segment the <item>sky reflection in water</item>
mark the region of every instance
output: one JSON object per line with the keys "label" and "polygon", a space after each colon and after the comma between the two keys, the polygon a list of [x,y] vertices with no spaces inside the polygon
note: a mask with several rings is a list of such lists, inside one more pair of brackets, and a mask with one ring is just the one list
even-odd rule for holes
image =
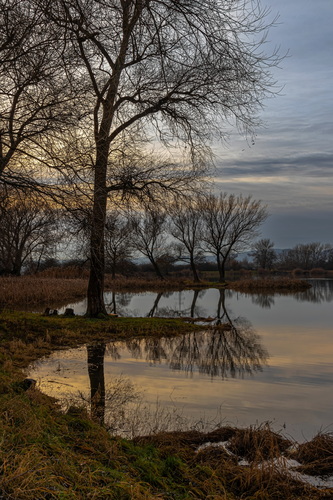
{"label": "sky reflection in water", "polygon": [[[41,389],[54,396],[79,390],[93,394],[103,393],[104,387],[120,374],[130,378],[144,393],[145,400],[152,402],[159,401],[160,405],[175,406],[195,420],[204,417],[210,419],[215,417],[218,408],[225,424],[247,425],[271,421],[276,429],[299,440],[309,439],[320,430],[333,430],[333,405],[332,396],[333,374],[332,366],[333,350],[333,280],[313,280],[313,289],[293,295],[247,295],[226,290],[221,292],[215,289],[197,292],[191,291],[179,292],[107,295],[107,300],[111,309],[121,315],[150,316],[200,316],[220,318],[222,323],[227,322],[232,326],[226,332],[218,327],[213,330],[170,339],[148,339],[119,342],[105,346],[91,346],[88,351],[91,361],[87,369],[87,347],[55,354],[32,370],[29,375],[40,380]],[[84,310],[84,303],[74,305],[76,314]],[[95,411],[103,418],[103,410],[97,400]]]}

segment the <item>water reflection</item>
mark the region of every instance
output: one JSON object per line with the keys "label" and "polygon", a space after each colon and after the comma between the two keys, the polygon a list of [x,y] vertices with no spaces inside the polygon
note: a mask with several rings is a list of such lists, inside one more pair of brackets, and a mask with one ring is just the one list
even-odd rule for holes
{"label": "water reflection", "polygon": [[[228,377],[238,377],[242,378],[246,375],[252,375],[256,372],[260,371],[267,362],[268,354],[266,350],[261,344],[259,336],[255,332],[251,324],[244,318],[232,318],[226,307],[225,300],[225,290],[220,290],[216,324],[203,331],[195,332],[171,338],[154,338],[128,339],[125,344],[131,356],[135,359],[144,359],[150,364],[167,364],[170,369],[184,372],[188,375],[193,376],[194,372],[207,375],[211,378],[218,377],[224,379]],[[90,402],[92,418],[103,426],[105,415],[105,399],[104,360],[105,353],[114,360],[121,359],[122,342],[107,344],[103,343],[87,344],[87,357],[90,386]],[[190,309],[193,316],[195,312],[195,302],[199,292],[194,294]],[[160,299],[158,294],[149,315],[153,314]]]}
{"label": "water reflection", "polygon": [[[312,279],[307,281],[311,282],[312,287],[303,291],[294,292],[291,297],[300,302],[309,302],[318,304],[333,301],[333,280],[325,279]],[[270,309],[275,303],[275,298],[278,296],[285,295],[287,294],[276,294],[263,293],[259,294],[250,294],[253,304],[258,305],[263,308]]]}
{"label": "water reflection", "polygon": [[[128,413],[128,406],[124,411],[124,393],[131,412],[145,423],[148,419],[140,418],[133,390],[144,391],[142,405],[155,405],[157,397],[162,408],[175,408],[197,423],[204,416],[215,419],[217,409],[221,409],[222,419],[237,425],[250,425],[256,422],[274,421],[278,431],[286,423],[288,433],[298,440],[309,438],[321,429],[332,424],[333,406],[331,395],[333,380],[331,362],[333,354],[332,337],[332,318],[333,281],[315,280],[313,289],[296,294],[275,294],[273,304],[271,295],[252,295],[214,289],[200,291],[168,292],[169,297],[156,293],[134,294],[115,294],[110,303],[116,304],[116,313],[140,316],[182,316],[209,319],[209,327],[203,326],[204,331],[190,335],[161,339],[151,338],[143,340],[136,339],[99,346],[92,345],[78,349],[55,354],[28,375],[41,380],[40,388],[54,397],[68,397],[69,405],[74,391],[80,391],[91,408],[94,419],[102,424],[104,412],[107,427],[112,416],[112,429],[119,429]],[[269,365],[265,366],[269,351]]]}
{"label": "water reflection", "polygon": [[218,376],[222,378],[249,375],[262,370],[262,366],[267,362],[268,354],[264,347],[260,344],[260,339],[253,329],[251,324],[244,318],[232,319],[226,308],[224,293],[221,291],[217,314],[218,319],[215,325],[207,330],[198,332],[194,332],[173,338],[152,339],[131,339],[126,342],[126,346],[135,359],[144,358],[150,363],[156,364],[165,360],[170,368],[174,370],[181,370],[191,375],[195,371],[208,375],[212,378]]}
{"label": "water reflection", "polygon": [[[151,317],[155,316],[172,317],[187,316],[192,318],[213,316],[218,319],[218,304],[221,298],[220,291],[224,294],[223,299],[234,302],[243,297],[249,299],[254,305],[266,310],[274,308],[282,297],[287,297],[291,302],[329,303],[333,301],[333,279],[311,279],[312,288],[304,291],[293,293],[281,293],[271,294],[267,293],[253,294],[246,294],[229,290],[208,289],[202,290],[189,290],[179,291],[128,293],[112,292],[105,292],[105,299],[107,311],[122,316],[132,316]],[[74,304],[68,304],[58,311],[62,314],[67,306],[74,309],[75,314],[84,314],[86,310],[85,300]]]}
{"label": "water reflection", "polygon": [[[227,299],[231,299],[238,293],[228,289],[212,289],[208,290],[190,290],[175,292],[159,292],[155,294],[145,294],[144,307],[144,311],[141,305],[140,310],[134,310],[131,301],[136,295],[111,292],[111,294],[106,294],[112,298],[108,308],[110,312],[117,313],[122,316],[142,315],[148,317],[160,316],[167,317],[187,316],[192,318],[205,317],[213,314],[214,319],[219,320],[225,315],[225,309],[223,305]],[[322,303],[333,301],[333,280],[321,280],[311,280],[312,288],[291,294],[289,293],[275,293],[237,294],[249,296],[253,304],[265,309],[270,309],[275,305],[277,297],[287,296],[300,302]],[[211,291],[215,292],[214,299],[216,302],[216,314],[213,310],[212,297]],[[174,304],[169,305],[170,301]],[[186,301],[188,305],[184,305]]]}
{"label": "water reflection", "polygon": [[256,294],[253,296],[251,296],[252,303],[256,305],[258,305],[262,308],[266,309],[270,309],[275,303],[274,296],[266,293],[262,293],[260,294]]}
{"label": "water reflection", "polygon": [[[262,370],[268,359],[268,354],[266,350],[261,344],[260,339],[248,321],[242,317],[233,318],[225,303],[225,290],[220,290],[217,308],[216,324],[201,331],[170,338],[154,338],[128,339],[125,343],[127,349],[133,359],[145,359],[150,365],[165,364],[173,371],[182,371],[191,376],[196,372],[207,375],[211,378],[218,377],[224,379],[228,377],[243,377]],[[90,386],[90,407],[92,419],[103,426],[105,420],[106,404],[106,399],[104,368],[104,359],[106,355],[115,361],[121,359],[121,352],[124,346],[123,342],[109,343],[92,343],[87,345],[87,368]],[[195,305],[199,292],[195,292],[189,311],[193,317],[196,311]],[[161,295],[157,295],[149,315],[153,315]],[[112,407],[107,410],[112,411]]]}
{"label": "water reflection", "polygon": [[327,279],[311,279],[310,282],[312,284],[312,288],[308,289],[303,292],[299,292],[294,295],[297,300],[303,302],[305,301],[315,303],[333,302],[333,280]]}
{"label": "water reflection", "polygon": [[102,425],[104,424],[105,410],[105,388],[104,365],[104,359],[106,348],[106,344],[102,343],[92,344],[87,345],[87,356],[88,372],[90,384],[90,392],[91,414],[93,420]]}

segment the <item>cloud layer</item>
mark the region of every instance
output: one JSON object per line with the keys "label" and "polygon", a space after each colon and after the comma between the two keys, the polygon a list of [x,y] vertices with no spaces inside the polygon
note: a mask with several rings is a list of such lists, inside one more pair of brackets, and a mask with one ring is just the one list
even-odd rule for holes
{"label": "cloud layer", "polygon": [[258,130],[254,145],[249,145],[244,138],[232,132],[227,149],[216,144],[216,185],[218,190],[250,194],[266,203],[272,216],[263,228],[263,236],[271,238],[279,246],[291,246],[297,243],[314,241],[333,242],[333,100],[332,95],[333,73],[332,60],[333,32],[331,25],[333,14],[333,3],[329,0],[318,0],[314,2],[302,0],[278,0],[263,0],[263,4],[270,6],[272,19],[279,12],[278,24],[269,31],[267,53],[273,46],[280,46],[281,54],[288,52],[288,56],[281,62],[281,68],[274,69],[274,77],[283,88],[279,95],[266,101],[261,117],[266,127]]}

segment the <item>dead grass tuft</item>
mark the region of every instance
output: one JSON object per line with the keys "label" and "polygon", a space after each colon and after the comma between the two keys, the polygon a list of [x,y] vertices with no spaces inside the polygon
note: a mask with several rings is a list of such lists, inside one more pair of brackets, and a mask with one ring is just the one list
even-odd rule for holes
{"label": "dead grass tuft", "polygon": [[216,470],[222,466],[220,465],[226,466],[226,463],[230,465],[238,465],[238,458],[235,456],[230,454],[225,448],[221,447],[208,446],[208,447],[201,450],[196,454],[196,462],[202,464],[208,465]]}
{"label": "dead grass tuft", "polygon": [[297,469],[300,472],[311,475],[322,476],[333,475],[333,433],[320,433],[310,441],[299,445],[296,452],[293,457],[303,465]]}
{"label": "dead grass tuft", "polygon": [[237,429],[233,436],[231,437],[228,449],[235,454],[252,462],[261,462],[264,460],[271,460],[280,456],[287,448],[291,446],[291,442],[271,430],[268,424],[264,424],[261,428],[250,427],[245,429]]}

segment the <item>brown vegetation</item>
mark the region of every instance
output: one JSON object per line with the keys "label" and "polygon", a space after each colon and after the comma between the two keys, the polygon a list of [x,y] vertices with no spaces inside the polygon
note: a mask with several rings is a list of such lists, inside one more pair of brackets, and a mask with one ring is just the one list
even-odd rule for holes
{"label": "brown vegetation", "polygon": [[296,470],[306,474],[320,476],[333,475],[333,433],[319,433],[314,439],[309,442],[304,443],[299,446],[293,457],[303,465]]}
{"label": "brown vegetation", "polygon": [[303,280],[294,279],[288,278],[266,278],[264,279],[249,279],[236,281],[228,284],[228,288],[242,292],[254,293],[269,292],[273,293],[277,292],[278,293],[293,292],[305,290],[312,287],[307,281]]}
{"label": "brown vegetation", "polygon": [[[87,287],[87,271],[77,266],[63,268],[53,268],[33,276],[9,277],[0,277],[0,307],[5,308],[19,308],[25,310],[33,308],[40,311],[46,306],[53,308],[59,308],[69,303],[84,299]],[[162,281],[155,278],[137,277],[130,278],[120,277],[113,279],[108,274],[105,280],[106,288],[110,290],[135,292],[151,290],[157,291],[191,289],[217,287],[223,287],[247,293],[259,293],[263,292],[280,293],[301,291],[311,287],[309,283],[303,280],[284,278],[245,279],[221,284],[214,282],[206,282],[195,283],[185,278],[171,277]]]}
{"label": "brown vegetation", "polygon": [[[245,429],[239,429],[228,426],[216,429],[212,432],[202,433],[197,431],[160,433],[154,436],[147,436],[136,438],[134,442],[140,445],[152,445],[156,447],[163,458],[172,455],[180,457],[186,463],[196,467],[198,477],[191,477],[191,484],[207,488],[210,480],[212,490],[223,485],[225,495],[217,498],[226,498],[289,499],[328,499],[332,497],[332,488],[318,489],[303,481],[288,469],[287,458],[295,444],[270,429],[269,424]],[[323,459],[319,442],[316,438],[311,441],[300,446],[299,451],[309,447]],[[214,470],[214,474],[209,478],[204,476],[203,471],[207,472]],[[297,459],[303,462],[300,451]],[[296,471],[301,471],[302,467],[298,467]],[[320,475],[319,467],[316,474]],[[210,490],[206,489],[207,495]]]}
{"label": "brown vegetation", "polygon": [[41,306],[39,308],[46,306],[57,308],[67,303],[85,298],[87,283],[87,279],[63,279],[25,276],[23,277],[0,277],[0,307],[7,308],[13,307],[23,309]]}

